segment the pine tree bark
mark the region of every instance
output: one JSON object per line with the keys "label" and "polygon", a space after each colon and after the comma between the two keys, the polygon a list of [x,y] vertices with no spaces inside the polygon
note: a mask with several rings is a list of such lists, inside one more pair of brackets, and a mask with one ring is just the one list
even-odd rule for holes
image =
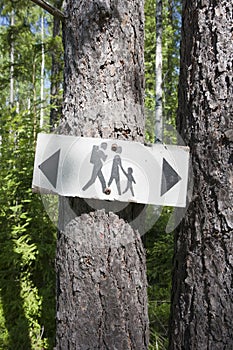
{"label": "pine tree bark", "polygon": [[233,50],[232,39],[233,11],[233,3],[226,0],[219,2],[211,0],[205,1],[183,0],[183,16],[180,87],[178,121],[179,132],[190,147],[194,177],[194,189],[193,198],[182,226],[176,235],[172,300],[172,311],[170,345],[170,349],[229,350],[233,348],[233,330],[232,326],[233,312],[233,270],[233,218],[232,211],[233,195],[232,191],[233,177],[232,159],[233,125],[232,110],[233,106],[232,89],[233,68],[232,54]]}
{"label": "pine tree bark", "polygon": [[[145,255],[139,232],[131,227],[125,219],[129,221],[133,206],[124,211],[124,219],[113,212],[108,213],[103,209],[95,210],[89,207],[84,200],[75,198],[61,199],[60,208],[60,230],[57,246],[57,326],[56,349],[120,349],[146,349],[148,344],[148,327]],[[100,137],[144,141],[144,122],[142,113],[132,107],[132,103],[140,105],[143,113],[144,88],[143,31],[143,2],[138,0],[128,1],[78,1],[66,0],[64,10],[67,17],[63,30],[63,36],[65,51],[64,92],[63,115],[60,126],[60,133],[88,137]],[[127,237],[128,244],[124,243],[123,237]]]}

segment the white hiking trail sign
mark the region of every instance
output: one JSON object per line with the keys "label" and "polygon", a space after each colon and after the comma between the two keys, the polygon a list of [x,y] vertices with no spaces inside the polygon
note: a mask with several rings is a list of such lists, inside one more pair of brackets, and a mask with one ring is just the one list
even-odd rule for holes
{"label": "white hiking trail sign", "polygon": [[104,200],[127,202],[185,207],[186,203],[189,161],[189,148],[180,146],[156,144],[149,147],[135,142],[95,138],[89,138],[50,134],[38,134],[32,188],[36,191],[56,194],[62,196],[88,198]]}

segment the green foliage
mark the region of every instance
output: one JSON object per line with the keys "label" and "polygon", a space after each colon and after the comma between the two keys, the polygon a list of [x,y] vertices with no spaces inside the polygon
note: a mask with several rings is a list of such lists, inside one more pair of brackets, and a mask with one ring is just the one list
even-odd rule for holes
{"label": "green foliage", "polygon": [[[4,109],[0,125],[0,134],[2,138],[0,149],[1,170],[0,177],[0,201],[1,205],[0,218],[0,228],[1,232],[0,241],[0,292],[2,305],[0,311],[0,328],[9,330],[0,333],[0,343],[3,349],[35,349],[48,348],[48,344],[52,345],[54,332],[54,291],[55,277],[53,266],[55,247],[55,230],[46,214],[44,213],[42,204],[38,196],[33,195],[30,189],[33,169],[34,145],[33,117],[26,111],[17,114],[15,110],[9,111]],[[46,267],[47,274],[43,273]]]}
{"label": "green foliage", "polygon": [[163,3],[163,100],[164,118],[165,122],[171,124],[175,127],[176,113],[178,102],[178,90],[179,68],[179,60],[180,38],[181,5],[181,2],[176,0],[176,1],[165,0]]}
{"label": "green foliage", "polygon": [[[145,10],[144,8],[145,14],[145,46],[144,50],[145,62],[145,73],[146,89],[146,93],[145,106],[150,110],[154,111],[155,107],[155,94],[154,90],[155,84],[155,54],[156,34],[155,27],[156,29],[155,12],[155,0],[146,0],[145,3]],[[154,129],[154,125],[152,125],[152,129]]]}
{"label": "green foliage", "polygon": [[149,308],[150,330],[150,349],[152,350],[157,349],[162,350],[167,348],[168,342],[168,328],[170,312],[171,275],[173,251],[173,234],[164,232],[172,209],[167,207],[163,211],[159,219],[151,230],[147,234],[145,243],[147,255],[147,267],[148,289]]}
{"label": "green foliage", "polygon": [[[27,1],[1,1],[2,9],[1,13],[0,40],[1,53],[0,58],[0,80],[2,89],[0,99],[1,118],[0,123],[0,252],[0,349],[16,350],[41,349],[52,349],[54,345],[55,319],[55,277],[54,266],[56,231],[44,210],[40,197],[32,193],[31,189],[36,135],[39,130],[40,103],[41,53],[40,21],[41,11]],[[14,103],[10,105],[10,72],[12,65],[10,54],[12,47],[14,48],[13,80],[14,94]],[[45,71],[49,75],[51,63],[51,56],[47,55]],[[45,39],[45,51],[49,50],[50,42]],[[49,118],[49,107],[45,111],[45,120]],[[14,18],[14,25],[10,25],[10,18],[13,14]],[[49,34],[49,26],[47,25],[46,29]]]}
{"label": "green foliage", "polygon": [[0,349],[3,350],[7,350],[8,348],[7,344],[9,343],[9,337],[5,322],[3,306],[1,297],[0,299]]}
{"label": "green foliage", "polygon": [[[147,266],[149,309],[150,327],[150,350],[163,350],[168,348],[168,328],[170,312],[171,274],[173,250],[173,233],[169,234],[165,233],[165,229],[168,219],[171,214],[171,208],[165,208],[152,230],[146,234]],[[177,141],[173,131],[175,126],[178,97],[179,59],[180,24],[181,20],[181,2],[176,0],[163,0],[163,40],[162,44],[163,66],[163,122],[166,127],[164,127],[164,142],[172,143]],[[146,128],[147,132],[146,136],[148,141],[153,142],[154,138],[155,120],[155,66],[156,20],[155,18],[156,0],[146,0],[145,5],[145,68],[146,90],[146,98],[145,103],[147,110]]]}

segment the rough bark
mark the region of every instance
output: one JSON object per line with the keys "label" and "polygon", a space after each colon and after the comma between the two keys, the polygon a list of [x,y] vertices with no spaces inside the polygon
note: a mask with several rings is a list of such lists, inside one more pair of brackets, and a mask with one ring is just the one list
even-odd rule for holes
{"label": "rough bark", "polygon": [[232,209],[233,197],[232,190],[233,178],[232,159],[233,125],[232,110],[233,106],[232,91],[233,62],[232,57],[233,47],[232,42],[233,8],[232,2],[224,0],[218,2],[213,0],[204,1],[187,0],[183,2],[183,16],[180,87],[178,119],[179,130],[183,138],[190,147],[194,178],[194,190],[193,199],[181,228],[176,234],[176,239],[174,266],[170,349],[198,349],[229,350],[233,348],[233,330],[232,326],[233,312],[233,283],[232,279],[233,251],[233,220]]}
{"label": "rough bark", "polygon": [[[64,33],[65,55],[65,89],[64,96],[63,117],[61,128],[62,132],[82,136],[129,139],[142,141],[144,137],[144,121],[140,112],[132,113],[132,104],[143,106],[144,90],[143,26],[143,1],[128,1],[91,1],[87,4],[81,1],[76,4],[66,1],[66,11],[69,18],[66,22]],[[90,114],[93,109],[93,119],[86,118],[86,113]],[[98,112],[96,113],[97,106],[101,106]],[[109,107],[111,101],[114,108]],[[117,106],[121,103],[120,111]]]}
{"label": "rough bark", "polygon": [[[133,229],[124,219],[113,213],[108,213],[103,209],[95,210],[89,207],[83,199],[71,198],[61,200],[60,217],[60,231],[57,248],[57,272],[58,280],[57,303],[57,349],[146,349],[148,344],[148,328],[145,256],[139,232]],[[143,26],[143,1],[78,1],[66,0],[65,13],[68,17],[63,29],[63,34],[65,51],[64,92],[63,115],[60,127],[60,133],[80,136],[114,138],[143,141],[144,135],[143,105],[144,93]],[[124,211],[125,217],[130,221],[131,208]]]}

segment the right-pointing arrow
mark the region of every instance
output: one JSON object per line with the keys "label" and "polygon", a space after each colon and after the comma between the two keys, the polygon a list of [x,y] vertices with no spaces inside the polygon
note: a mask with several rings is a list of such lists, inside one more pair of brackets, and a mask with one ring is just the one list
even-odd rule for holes
{"label": "right-pointing arrow", "polygon": [[57,151],[42,163],[37,167],[43,172],[43,173],[47,178],[54,188],[56,188],[57,180],[58,169],[60,153],[60,149]]}
{"label": "right-pointing arrow", "polygon": [[167,159],[163,158],[162,181],[161,186],[161,196],[162,196],[167,192],[175,185],[181,180],[181,178],[178,174],[166,160]]}

